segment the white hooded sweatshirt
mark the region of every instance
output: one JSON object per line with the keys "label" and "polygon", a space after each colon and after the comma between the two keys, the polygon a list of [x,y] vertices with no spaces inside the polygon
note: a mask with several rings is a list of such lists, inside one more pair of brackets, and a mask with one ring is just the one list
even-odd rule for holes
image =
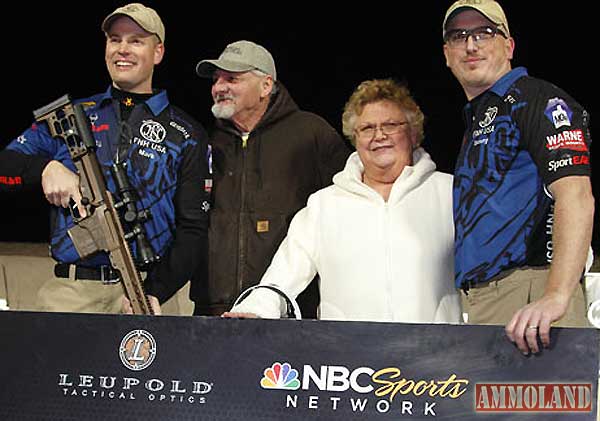
{"label": "white hooded sweatshirt", "polygon": [[[374,190],[362,182],[363,166],[356,151],[350,156],[343,171],[334,176],[333,185],[318,191],[310,196],[306,207],[296,214],[284,239],[260,283],[274,285],[294,299],[306,287],[318,271],[320,278],[320,296],[319,318],[333,320],[378,321],[430,323],[434,322],[458,323],[460,319],[460,299],[454,287],[452,193],[452,175],[435,172],[435,164],[423,149],[419,148],[413,152],[414,165],[405,167],[393,186],[387,202]],[[250,312],[264,318],[279,318],[287,312],[285,302],[278,294],[265,288],[258,288],[230,311]]]}

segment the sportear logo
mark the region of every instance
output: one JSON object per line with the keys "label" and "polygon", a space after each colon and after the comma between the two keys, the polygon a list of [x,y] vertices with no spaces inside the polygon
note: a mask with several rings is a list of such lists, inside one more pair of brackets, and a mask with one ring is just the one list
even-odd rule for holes
{"label": "sportear logo", "polygon": [[154,337],[148,332],[144,330],[133,330],[126,335],[121,342],[119,349],[119,355],[121,360],[125,367],[133,371],[140,371],[151,365],[155,358],[157,349]]}
{"label": "sportear logo", "polygon": [[300,382],[298,378],[298,370],[291,368],[290,363],[283,363],[275,362],[272,366],[264,370],[264,376],[261,380],[260,384],[265,389],[296,390],[300,388]]}

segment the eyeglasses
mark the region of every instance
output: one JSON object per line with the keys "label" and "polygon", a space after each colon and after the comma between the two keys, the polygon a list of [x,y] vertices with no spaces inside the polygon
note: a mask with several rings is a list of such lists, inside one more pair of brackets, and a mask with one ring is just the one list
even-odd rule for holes
{"label": "eyeglasses", "polygon": [[378,129],[380,129],[383,134],[387,136],[399,133],[404,125],[408,124],[408,121],[388,121],[390,122],[385,122],[379,125],[371,124],[367,124],[356,129],[357,136],[364,140],[369,140],[373,139],[376,135]]}
{"label": "eyeglasses", "polygon": [[496,37],[497,34],[505,36],[503,32],[497,27],[483,26],[471,29],[457,29],[448,31],[444,37],[444,41],[452,48],[459,48],[465,45],[471,36],[473,40],[479,47],[484,46],[487,42]]}

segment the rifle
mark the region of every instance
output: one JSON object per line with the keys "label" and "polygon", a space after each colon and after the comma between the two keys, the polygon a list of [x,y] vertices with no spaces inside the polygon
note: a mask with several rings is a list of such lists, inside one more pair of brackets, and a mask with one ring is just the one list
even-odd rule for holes
{"label": "rifle", "polygon": [[[116,204],[111,192],[107,188],[100,164],[96,155],[96,144],[82,104],[73,104],[68,94],[33,112],[36,122],[46,122],[52,136],[65,142],[80,178],[81,202],[86,211],[86,216],[82,218],[71,198],[70,210],[75,226],[67,231],[80,257],[84,258],[101,251],[107,252],[112,265],[119,273],[125,292],[131,303],[134,314],[154,314],[143,289],[141,276],[133,258],[128,242],[133,237],[137,238],[139,251],[146,263],[153,259],[153,252],[147,253],[149,246],[142,225],[138,223],[132,232],[125,234],[119,215],[118,209],[124,207],[127,214],[136,213],[131,190],[122,164],[115,164],[112,169],[117,186],[125,198]],[[135,217],[130,216],[129,221],[135,221]],[[141,214],[139,220],[144,218]]]}

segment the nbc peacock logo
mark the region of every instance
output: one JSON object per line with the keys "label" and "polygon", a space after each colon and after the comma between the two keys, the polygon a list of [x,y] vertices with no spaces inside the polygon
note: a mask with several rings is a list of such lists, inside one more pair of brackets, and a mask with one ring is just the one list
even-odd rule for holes
{"label": "nbc peacock logo", "polygon": [[260,382],[262,388],[267,389],[296,390],[300,388],[300,382],[298,378],[298,371],[292,368],[290,364],[286,362],[284,363],[275,362],[269,367],[264,370],[264,375]]}

